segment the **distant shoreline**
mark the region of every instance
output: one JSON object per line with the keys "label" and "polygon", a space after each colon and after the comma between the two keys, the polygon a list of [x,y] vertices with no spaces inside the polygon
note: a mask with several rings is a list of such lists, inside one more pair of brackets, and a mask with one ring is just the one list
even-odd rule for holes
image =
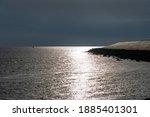
{"label": "distant shoreline", "polygon": [[[124,42],[115,44],[108,46],[106,46],[102,48],[97,48],[91,49],[87,52],[93,53],[91,54],[101,55],[109,57],[111,56],[116,58],[117,60],[124,59],[129,59],[139,61],[143,61],[150,62],[150,51],[149,49],[129,49],[131,48],[127,46],[129,45],[133,47],[135,46],[135,48],[138,44],[138,48],[140,45],[141,47],[142,48],[144,45],[142,41],[140,43],[140,41],[138,42]],[[120,47],[125,47],[126,45],[126,49]]]}

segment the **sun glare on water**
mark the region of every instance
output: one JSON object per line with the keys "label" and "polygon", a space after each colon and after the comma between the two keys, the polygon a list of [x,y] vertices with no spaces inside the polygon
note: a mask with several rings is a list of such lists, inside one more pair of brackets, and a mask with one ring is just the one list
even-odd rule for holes
{"label": "sun glare on water", "polygon": [[87,52],[90,48],[91,47],[76,47],[78,48],[74,48],[70,53],[73,58],[72,65],[73,65],[72,68],[73,72],[72,70],[72,77],[71,75],[70,79],[74,79],[73,82],[72,81],[70,88],[71,86],[72,98],[75,99],[87,99],[88,97],[87,93],[90,88],[88,88],[92,85],[94,85],[94,81],[93,83],[89,83],[89,81],[91,74],[91,69],[93,66],[92,67],[92,62],[88,56],[89,56]]}

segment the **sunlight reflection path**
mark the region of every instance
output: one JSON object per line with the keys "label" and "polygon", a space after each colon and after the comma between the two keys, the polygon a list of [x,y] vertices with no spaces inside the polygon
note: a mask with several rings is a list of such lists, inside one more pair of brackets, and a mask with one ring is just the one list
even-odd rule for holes
{"label": "sunlight reflection path", "polygon": [[70,53],[72,57],[72,77],[71,75],[70,79],[73,79],[70,87],[71,88],[72,98],[75,99],[88,99],[88,92],[90,91],[90,87],[91,87],[96,83],[94,82],[90,82],[90,78],[92,78],[89,76],[93,75],[91,71],[91,69],[93,69],[91,58],[87,57],[89,56],[87,52],[84,51],[86,51],[91,48],[89,47],[76,47],[78,48],[74,48]]}

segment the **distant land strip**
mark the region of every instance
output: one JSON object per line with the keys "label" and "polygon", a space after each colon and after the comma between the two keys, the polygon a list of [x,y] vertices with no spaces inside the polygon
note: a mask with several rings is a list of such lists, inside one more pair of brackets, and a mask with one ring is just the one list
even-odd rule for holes
{"label": "distant land strip", "polygon": [[[117,60],[124,59],[129,59],[139,61],[143,61],[150,62],[150,50],[146,48],[147,49],[138,49],[140,48],[136,49],[137,44],[139,48],[140,45],[141,47],[142,48],[143,45],[144,47],[144,43],[139,41],[137,43],[137,41],[135,42],[124,42],[115,44],[108,46],[106,46],[102,48],[97,48],[91,49],[87,52],[93,53],[91,54],[101,55],[109,57],[111,56],[117,59]],[[134,49],[129,48],[131,47],[134,47]],[[150,42],[150,41],[147,41],[146,44],[149,42]],[[148,48],[149,46],[148,44],[148,46],[146,45]],[[130,47],[127,46],[130,45]],[[121,47],[122,45],[123,49]],[[125,50],[124,48],[125,46]]]}

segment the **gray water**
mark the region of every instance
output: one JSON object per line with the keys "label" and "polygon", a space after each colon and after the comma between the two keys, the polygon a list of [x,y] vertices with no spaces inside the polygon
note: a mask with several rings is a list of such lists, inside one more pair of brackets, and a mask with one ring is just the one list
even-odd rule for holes
{"label": "gray water", "polygon": [[138,62],[130,60],[125,60],[117,61],[116,59],[109,57],[105,57],[98,55],[93,55],[85,52],[93,47],[42,47],[40,48],[1,48],[0,51],[0,99],[142,99],[150,97],[150,63],[146,62]]}

